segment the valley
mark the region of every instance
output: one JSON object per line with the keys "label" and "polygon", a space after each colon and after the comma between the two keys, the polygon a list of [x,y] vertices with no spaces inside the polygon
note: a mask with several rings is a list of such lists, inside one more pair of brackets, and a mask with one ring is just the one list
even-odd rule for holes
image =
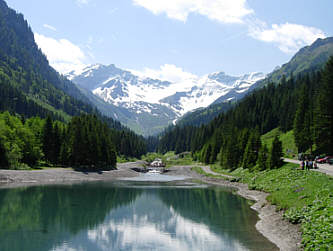
{"label": "valley", "polygon": [[[333,40],[331,27],[325,18],[331,17],[329,1],[322,5],[281,0],[276,9],[273,2],[263,1],[260,7],[249,1],[177,1],[171,4],[160,0],[96,1],[92,0],[58,1],[47,2],[39,0],[33,3],[17,0],[0,0],[0,202],[1,250],[137,250],[274,250],[293,251],[332,250],[333,200],[332,194],[333,130]],[[280,25],[263,20],[286,20]],[[297,19],[302,25],[290,22]]]}

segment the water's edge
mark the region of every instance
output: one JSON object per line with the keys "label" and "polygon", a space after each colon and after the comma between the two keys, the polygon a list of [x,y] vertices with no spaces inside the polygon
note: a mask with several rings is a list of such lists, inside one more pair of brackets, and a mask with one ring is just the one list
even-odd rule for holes
{"label": "water's edge", "polygon": [[[299,225],[295,225],[283,219],[281,211],[277,212],[275,206],[270,204],[266,199],[268,194],[260,191],[249,190],[247,184],[226,181],[226,180],[210,178],[192,171],[190,167],[183,166],[181,167],[172,167],[167,175],[188,177],[190,179],[194,179],[206,183],[214,185],[229,187],[236,189],[238,195],[249,200],[255,201],[251,208],[258,212],[259,220],[256,225],[257,230],[273,243],[281,250],[286,251],[294,251],[303,250],[301,247],[301,233]],[[55,184],[70,184],[86,182],[107,181],[113,181],[125,178],[137,177],[140,175],[130,169],[139,163],[126,163],[118,166],[118,170],[99,173],[83,173],[65,169],[53,169],[37,171],[22,171],[0,170],[0,188],[12,188],[28,186],[35,186]]]}
{"label": "water's edge", "polygon": [[293,224],[283,219],[283,211],[277,211],[275,206],[269,203],[266,198],[269,194],[261,191],[249,190],[247,185],[242,183],[234,182],[223,181],[211,178],[204,177],[201,178],[206,183],[220,186],[224,186],[231,187],[235,189],[237,194],[242,197],[256,202],[250,207],[258,213],[259,220],[256,225],[256,229],[270,241],[276,245],[280,250],[285,251],[299,251],[304,249],[301,246],[301,232],[299,224]]}

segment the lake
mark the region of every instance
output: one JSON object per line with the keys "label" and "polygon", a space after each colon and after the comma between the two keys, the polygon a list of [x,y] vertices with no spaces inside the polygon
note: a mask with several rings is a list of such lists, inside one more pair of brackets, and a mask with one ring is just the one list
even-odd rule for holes
{"label": "lake", "polygon": [[251,209],[248,201],[232,193],[230,189],[178,181],[170,182],[127,181],[88,183],[72,185],[63,185],[41,186],[10,189],[0,189],[0,251],[31,250],[140,250],[207,250],[211,251],[218,250],[278,250],[277,247],[264,238],[255,228],[255,224],[258,220],[256,212]]}

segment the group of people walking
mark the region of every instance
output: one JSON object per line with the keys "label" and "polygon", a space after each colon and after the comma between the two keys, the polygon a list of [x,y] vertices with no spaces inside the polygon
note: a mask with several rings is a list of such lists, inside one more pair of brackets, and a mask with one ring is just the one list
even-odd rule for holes
{"label": "group of people walking", "polygon": [[309,160],[306,158],[305,160],[301,160],[301,162],[300,166],[301,170],[308,170],[314,168],[312,169],[316,169],[318,168],[316,158],[313,162],[311,159]]}

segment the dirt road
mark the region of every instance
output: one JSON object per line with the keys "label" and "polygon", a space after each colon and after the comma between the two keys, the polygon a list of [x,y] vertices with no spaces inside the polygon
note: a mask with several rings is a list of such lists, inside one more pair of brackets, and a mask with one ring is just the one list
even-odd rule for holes
{"label": "dirt road", "polygon": [[[315,171],[327,174],[328,175],[333,176],[333,165],[325,164],[316,164],[318,165],[318,169],[310,169],[311,171]],[[299,160],[284,158],[285,163],[286,162],[293,163],[300,165],[300,161]]]}
{"label": "dirt road", "polygon": [[212,169],[208,166],[201,166],[201,168],[202,168],[204,172],[215,175],[225,177],[231,179],[235,178],[232,176],[227,175],[219,173],[217,173],[211,170]]}

